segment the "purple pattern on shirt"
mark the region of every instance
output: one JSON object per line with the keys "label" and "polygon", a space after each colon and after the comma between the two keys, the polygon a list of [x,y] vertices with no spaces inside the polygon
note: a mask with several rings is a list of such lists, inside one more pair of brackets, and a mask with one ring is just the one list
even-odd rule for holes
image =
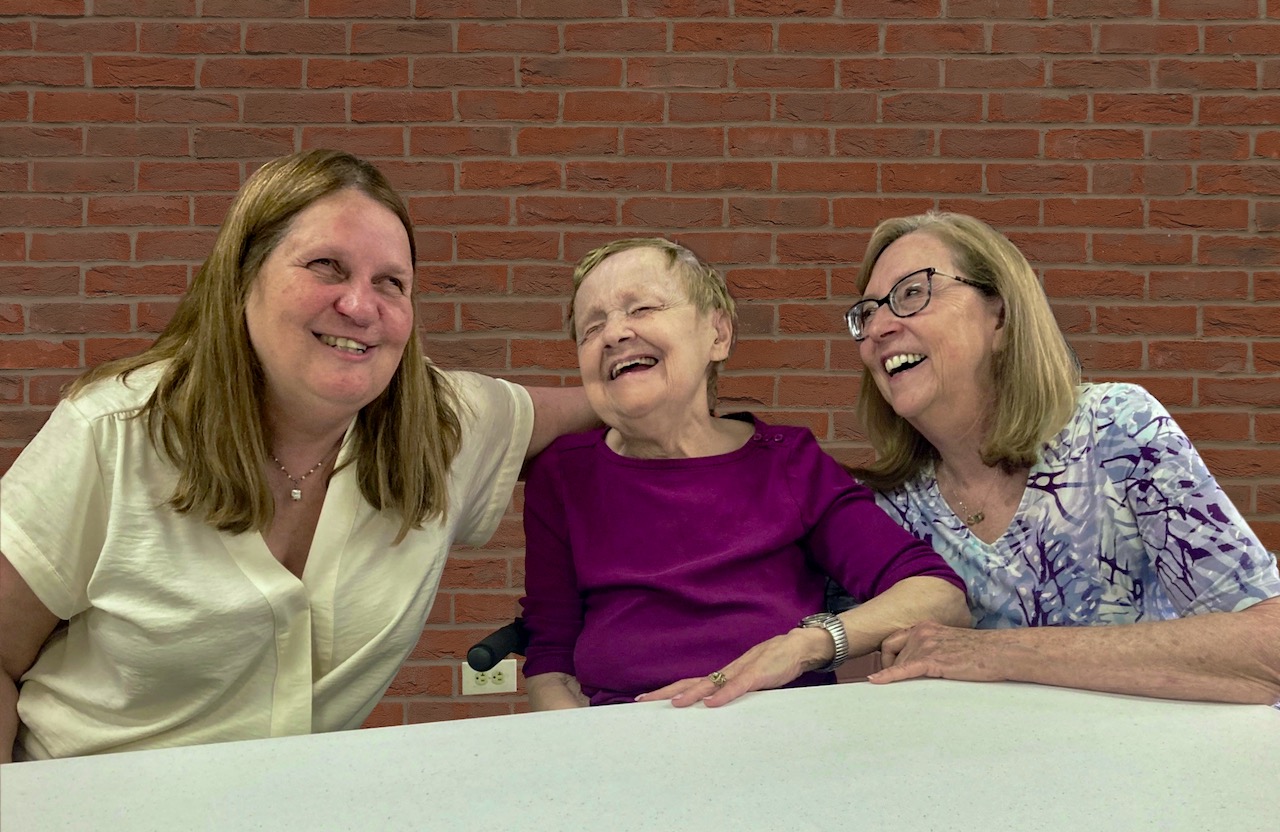
{"label": "purple pattern on shirt", "polygon": [[909,530],[932,543],[966,581],[975,626],[986,628],[1070,624],[1113,624],[1243,608],[1280,593],[1276,563],[1213,478],[1192,445],[1161,404],[1139,386],[1113,383],[1081,385],[1074,418],[1047,447],[1029,474],[1026,492],[1008,531],[992,545],[980,540],[956,517],[938,491],[932,471],[878,499],[887,512]]}
{"label": "purple pattern on shirt", "polygon": [[[560,438],[531,464],[525,493],[526,597],[521,601],[530,635],[525,674],[559,672],[575,675],[593,704],[624,701],[680,679],[705,675],[724,666],[761,641],[789,631],[803,616],[823,610],[826,573],[842,581],[856,599],[865,600],[912,575],[932,575],[962,584],[936,553],[898,527],[877,507],[872,492],[853,481],[819,446],[806,429],[769,426],[755,419],[756,434],[739,450],[718,456],[688,459],[635,459],[619,456],[605,445],[603,430]],[[798,684],[828,682],[831,674],[804,674]]]}

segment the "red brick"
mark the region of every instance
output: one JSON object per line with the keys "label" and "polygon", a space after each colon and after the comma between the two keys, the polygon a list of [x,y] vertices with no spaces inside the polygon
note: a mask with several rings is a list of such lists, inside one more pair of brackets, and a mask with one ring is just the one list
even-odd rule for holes
{"label": "red brick", "polygon": [[650,162],[571,162],[565,165],[565,186],[570,190],[601,190],[605,191],[624,190],[661,190],[666,182],[666,167],[664,163]]}
{"label": "red brick", "polygon": [[416,156],[432,156],[449,157],[463,155],[510,155],[513,129],[503,126],[434,126],[413,126],[410,131],[410,153]]}
{"label": "red brick", "polygon": [[1249,213],[1249,203],[1245,200],[1181,200],[1152,200],[1150,206],[1150,226],[1157,228],[1196,229],[1236,229],[1243,230],[1248,227]]}
{"label": "red brick", "polygon": [[457,225],[506,225],[512,215],[509,197],[478,195],[441,196],[417,197],[409,199],[410,214],[416,226],[437,226],[447,228]]}
{"label": "red brick", "polygon": [[1178,424],[1194,443],[1213,441],[1245,442],[1250,440],[1249,414],[1244,413],[1213,411],[1184,411],[1180,410],[1172,415]]}
{"label": "red brick", "polygon": [[[274,22],[245,24],[245,51],[252,54],[343,54],[347,53],[345,24],[325,23],[283,23]],[[256,11],[246,17],[262,17],[262,12]]]}
{"label": "red brick", "polygon": [[826,342],[821,340],[777,339],[760,339],[744,338],[737,341],[731,360],[731,366],[735,368],[763,368],[783,370],[824,370],[826,363]]}
{"label": "red brick", "polygon": [[138,107],[138,122],[197,123],[234,122],[240,120],[240,100],[237,95],[225,93],[171,93],[144,93],[139,96]]}
{"label": "red brick", "polygon": [[1095,261],[1100,263],[1145,264],[1162,265],[1191,263],[1191,237],[1184,235],[1167,233],[1161,234],[1100,234],[1093,235],[1093,256]]}
{"label": "red brick", "polygon": [[1039,58],[989,58],[950,59],[945,62],[946,84],[947,88],[976,88],[985,89],[996,88],[1043,87],[1045,77],[1045,62]]}
{"label": "red brick", "polygon": [[1205,95],[1201,98],[1199,118],[1201,124],[1233,124],[1256,125],[1271,127],[1280,122],[1280,95],[1226,96]]}
{"label": "red brick", "polygon": [[885,28],[885,39],[884,52],[889,53],[912,53],[931,52],[949,54],[968,52],[982,52],[985,48],[984,25],[979,23],[933,22],[912,23],[886,23]]}
{"label": "red brick", "polygon": [[835,153],[840,156],[908,158],[934,156],[936,144],[935,130],[927,128],[895,128],[873,127],[857,129],[837,129],[835,140]]}
{"label": "red brick", "polygon": [[736,58],[734,64],[733,79],[736,86],[742,88],[829,89],[835,84],[835,63],[832,59],[788,57],[747,57]]}
{"label": "red brick", "polygon": [[1114,129],[1066,129],[1048,131],[1045,136],[1045,159],[1128,159],[1142,158],[1145,153],[1143,132],[1138,130]]}
{"label": "red brick", "polygon": [[1159,196],[1186,194],[1192,184],[1190,167],[1182,165],[1138,164],[1108,163],[1094,165],[1092,191],[1098,194],[1121,194],[1142,193]]}
{"label": "red brick", "polygon": [[624,200],[621,207],[622,224],[656,229],[671,228],[694,228],[717,227],[723,225],[725,209],[723,200],[714,198],[650,197],[635,197]]}
{"label": "red brick", "polygon": [[146,266],[138,265],[116,266],[99,265],[85,270],[85,294],[90,297],[100,296],[179,295],[187,290],[187,267],[179,265],[162,265]]}
{"label": "red brick", "polygon": [[1199,50],[1199,27],[1190,24],[1144,23],[1102,23],[1099,27],[1099,51],[1104,54],[1111,53],[1140,54],[1193,54]]}
{"label": "red brick", "polygon": [[6,84],[16,84],[36,86],[72,86],[77,87],[85,85],[85,63],[84,58],[73,56],[17,55],[0,55],[0,76],[5,79]]}
{"label": "red brick", "polygon": [[1081,94],[1070,94],[1055,92],[1036,93],[1024,92],[994,93],[989,95],[989,105],[988,122],[1065,123],[1081,121],[1086,119],[1089,107],[1088,96]]}
{"label": "red brick", "polygon": [[[556,53],[559,49],[559,32],[557,26],[551,24],[519,22],[473,22],[465,21],[458,24],[457,51],[461,53],[480,51],[514,52],[520,54],[543,53]],[[419,53],[448,51],[448,25],[444,23],[441,27],[443,42],[431,49],[404,50]],[[401,51],[382,48],[373,51]]]}
{"label": "red brick", "polygon": [[715,165],[702,162],[676,162],[672,164],[671,177],[671,190],[677,192],[683,191],[694,192],[732,190],[769,191],[773,177],[772,164],[768,162],[734,162],[718,161]]}
{"label": "red brick", "polygon": [[480,231],[464,230],[457,233],[457,256],[459,260],[520,260],[524,259],[545,260],[557,259],[559,236],[553,232],[507,230],[503,231]]}
{"label": "red brick", "polygon": [[[0,333],[7,334],[21,334],[26,327],[24,320],[24,308],[18,304],[6,303],[0,303]],[[22,383],[19,378],[17,382],[18,393],[16,402],[10,399],[10,394],[6,393],[7,384],[8,380],[0,376],[0,403],[20,403]]]}
{"label": "red brick", "polygon": [[29,258],[33,261],[65,261],[72,262],[90,260],[127,260],[130,252],[130,242],[127,234],[115,232],[69,230],[53,234],[33,233],[30,239]]}
{"label": "red brick", "polygon": [[79,288],[79,267],[21,266],[0,266],[0,285],[5,286],[5,296],[21,295],[46,296],[75,294]]}
{"label": "red brick", "polygon": [[240,185],[239,165],[234,162],[154,162],[144,161],[139,163],[138,189],[144,191],[181,191],[185,190],[212,191],[222,190],[231,191],[237,190]]}
{"label": "red brick", "polygon": [[108,225],[146,226],[155,225],[185,225],[189,220],[189,200],[184,196],[168,196],[126,194],[115,196],[91,196],[88,202],[87,225]]}
{"label": "red brick", "polygon": [[1011,231],[1007,234],[1010,239],[1028,259],[1031,263],[1070,263],[1083,261],[1086,256],[1086,235],[1082,233]]}
{"label": "red brick", "polygon": [[[1094,95],[1094,120],[1099,123],[1116,123],[1187,124],[1191,123],[1193,112],[1192,96],[1168,93],[1146,94],[1100,94]],[[1201,123],[1207,123],[1204,108],[1208,102],[1201,101]]]}
{"label": "red brick", "polygon": [[23,340],[0,340],[0,367],[12,369],[62,368],[75,368],[80,366],[79,340],[49,340],[25,339]]}
{"label": "red brick", "polygon": [[307,11],[309,17],[321,18],[330,17],[346,18],[350,17],[373,18],[401,18],[411,16],[413,0],[309,0]]}
{"label": "red brick", "polygon": [[[851,304],[848,300],[837,303],[783,303],[778,305],[778,332],[786,334],[831,335],[836,337],[834,354],[838,352],[857,351],[852,349],[843,349],[843,339],[849,338],[844,316]],[[851,348],[853,343],[850,339],[847,346]]]}
{"label": "red brick", "polygon": [[731,406],[753,408],[761,406],[767,407],[775,404],[775,392],[776,382],[774,376],[753,376],[727,375],[720,378],[718,388],[720,407],[726,409]]}
{"label": "red brick", "polygon": [[[726,86],[729,75],[729,63],[727,59],[716,57],[665,56],[661,57],[632,57],[627,60],[626,86],[636,88],[660,88],[667,89],[690,88],[717,88]],[[605,79],[593,83],[599,86],[609,86],[617,83],[613,80]]]}
{"label": "red brick", "polygon": [[779,378],[778,393],[778,405],[786,407],[808,407],[841,408],[846,407],[851,400],[859,383],[859,378],[830,375],[809,376],[801,375],[784,375]]}
{"label": "red brick", "polygon": [[515,265],[512,270],[512,293],[519,295],[543,295],[562,296],[566,294],[571,286],[572,267],[568,265]]}
{"label": "red brick", "polygon": [[702,156],[723,156],[725,139],[722,127],[636,127],[625,129],[623,150],[628,157],[665,156],[684,158]]}
{"label": "red brick", "polygon": [[831,17],[836,11],[836,0],[735,0],[733,8],[735,14],[742,16],[783,17],[808,16]]}
{"label": "red brick", "polygon": [[[386,122],[401,123],[419,121],[448,121],[454,117],[451,93],[445,92],[357,92],[351,94],[351,122]],[[343,121],[340,96],[333,102],[337,105],[338,113],[330,112],[328,108],[316,118],[304,119],[308,121]],[[309,100],[311,95],[324,95],[327,104],[329,93],[299,96],[297,100]]]}
{"label": "red brick", "polygon": [[[143,52],[165,54],[191,54],[202,55],[234,53],[240,51],[241,35],[241,26],[237,23],[145,22],[140,23],[140,47]],[[134,23],[120,23],[124,27],[122,36],[134,41]],[[126,51],[98,45],[85,51]]]}
{"label": "red brick", "polygon": [[568,338],[560,337],[551,340],[543,340],[527,338],[511,342],[511,367],[516,368],[535,368],[555,370],[569,370],[577,368],[576,347]]}
{"label": "red brick", "polygon": [[[461,319],[463,331],[476,331],[499,330],[515,332],[561,333],[566,328],[564,305],[557,302],[539,302],[523,300],[514,301],[467,303],[461,304]],[[505,566],[501,583],[488,582],[482,586],[505,586]]]}
{"label": "red brick", "polygon": [[[569,91],[564,94],[564,110],[563,117],[565,121],[593,121],[633,123],[662,122],[664,103],[663,95],[659,93],[625,90],[627,91]],[[556,117],[553,109],[551,117]]]}
{"label": "red brick", "polygon": [[[201,7],[201,14],[206,17],[237,17],[291,18],[303,16],[305,10],[292,0],[203,0]],[[119,2],[131,2],[131,0],[119,0]],[[99,4],[102,0],[96,0]]]}
{"label": "red brick", "polygon": [[126,191],[135,188],[134,164],[127,161],[105,160],[70,161],[36,161],[32,166],[32,190],[38,192]]}
{"label": "red brick", "polygon": [[824,270],[813,268],[738,268],[727,271],[726,280],[734,298],[756,301],[769,299],[792,300],[803,298],[823,299],[827,298],[827,278]]}
{"label": "red brick", "polygon": [[1065,23],[1031,24],[995,22],[992,26],[991,49],[993,53],[1013,52],[1018,53],[1045,54],[1089,53],[1093,51],[1091,30],[1088,24]]}
{"label": "red brick", "polygon": [[[886,197],[871,196],[867,197],[841,198],[833,200],[833,225],[837,228],[851,228],[870,229],[886,218],[919,214],[935,207],[933,199],[925,197],[891,198]],[[847,293],[853,292],[851,283]]]}
{"label": "red brick", "polygon": [[0,421],[0,442],[16,442],[25,445],[37,434],[47,421],[51,411],[44,409],[28,409],[20,411],[5,411],[5,419]]}
{"label": "red brick", "polygon": [[543,188],[558,187],[561,179],[560,164],[549,161],[464,161],[461,166],[461,187],[468,190],[483,189]]}
{"label": "red brick", "polygon": [[403,54],[413,56],[430,54],[449,51],[452,43],[452,30],[448,23],[424,22],[373,23],[353,22],[350,26],[351,32],[350,54]]}
{"label": "red brick", "polygon": [[516,0],[431,0],[433,2],[418,4],[416,11],[417,17],[462,18],[498,18],[513,17],[517,16]]}
{"label": "red brick", "polygon": [[25,234],[20,232],[0,232],[0,261],[20,261],[25,260]]}
{"label": "red brick", "polygon": [[1220,373],[1240,373],[1246,370],[1248,347],[1246,343],[1205,341],[1195,342],[1173,341],[1149,341],[1147,347],[1148,364],[1151,369]]}
{"label": "red brick", "polygon": [[777,252],[777,261],[781,263],[831,263],[840,264],[859,261],[865,250],[868,235],[843,231],[823,233],[787,233],[778,235],[776,246]]}
{"label": "red brick", "polygon": [[728,131],[729,155],[740,157],[780,156],[785,157],[826,156],[831,151],[828,130],[820,128],[778,127],[762,127],[730,127]]}
{"label": "red brick", "polygon": [[1110,89],[1148,89],[1152,87],[1150,62],[1139,59],[1090,58],[1057,60],[1053,63],[1051,80],[1054,87],[1098,87]]}
{"label": "red brick", "polygon": [[98,122],[133,121],[137,107],[137,98],[132,92],[82,92],[78,91],[52,92],[35,91],[34,96],[34,116],[36,122]]}
{"label": "red brick", "polygon": [[556,155],[611,155],[618,152],[618,129],[614,127],[529,127],[520,130],[517,136],[517,152],[523,156]]}
{"label": "red brick", "polygon": [[1081,166],[1074,165],[1028,164],[1021,165],[1009,164],[991,164],[986,167],[986,190],[991,193],[1081,193],[1086,191],[1087,181],[1087,171]]}
{"label": "red brick", "polygon": [[[119,20],[90,19],[65,22],[57,22],[42,20],[36,21],[34,31],[36,52],[84,53],[91,54],[97,52],[133,52],[138,50],[137,26],[133,21]],[[17,48],[29,48],[28,44]],[[162,51],[152,49],[147,51]]]}
{"label": "red brick", "polygon": [[224,57],[207,59],[203,62],[200,75],[201,88],[301,88],[303,79],[303,60],[299,58]]}
{"label": "red brick", "polygon": [[778,49],[784,52],[807,52],[833,54],[839,56],[855,53],[871,53],[879,50],[879,27],[874,23],[783,22],[778,25]]}
{"label": "red brick", "polygon": [[1243,272],[1209,271],[1151,271],[1149,297],[1152,301],[1173,300],[1194,300],[1199,301],[1228,298],[1243,298],[1248,289],[1248,275]]}
{"label": "red brick", "polygon": [[441,264],[422,269],[415,285],[425,293],[451,296],[457,294],[504,294],[507,288],[507,268],[504,264],[499,266],[469,263],[464,265]]}
{"label": "red brick", "polygon": [[940,84],[942,61],[936,58],[869,58],[840,60],[840,87],[857,90],[875,90],[932,89]]}
{"label": "red brick", "polygon": [[1259,202],[1255,205],[1257,230],[1263,232],[1269,232],[1280,231],[1280,202]]}
{"label": "red brick", "polygon": [[1280,43],[1277,38],[1277,25],[1273,22],[1248,24],[1213,24],[1204,26],[1204,54],[1259,55],[1269,55],[1280,54]]}
{"label": "red brick", "polygon": [[326,148],[338,147],[360,156],[369,157],[402,155],[405,144],[405,128],[397,126],[382,126],[352,127],[342,126],[328,127],[324,126],[310,127],[303,127],[299,149]]}
{"label": "red brick", "polygon": [[407,83],[409,62],[405,57],[386,57],[366,60],[347,58],[338,59],[310,58],[307,64],[306,87],[314,89],[364,87],[402,87]]}
{"label": "red brick", "polygon": [[1252,88],[1256,86],[1256,65],[1253,61],[1215,59],[1207,60],[1193,60],[1165,59],[1157,64],[1156,85],[1164,89],[1215,89]]}
{"label": "red brick", "polygon": [[1137,199],[1096,198],[1057,198],[1044,200],[1044,225],[1051,226],[1099,227],[1106,228],[1141,228],[1145,225],[1143,203]]}
{"label": "red brick", "polygon": [[1208,265],[1271,267],[1280,266],[1280,239],[1253,236],[1241,237],[1223,237],[1201,237],[1198,243],[1198,263]]}
{"label": "red brick", "polygon": [[81,334],[96,332],[121,332],[130,330],[131,312],[129,304],[55,303],[51,304],[32,304],[28,310],[28,331],[34,333]]}
{"label": "red brick", "polygon": [[1263,131],[1256,134],[1254,140],[1254,155],[1261,158],[1280,159],[1280,131]]}
{"label": "red brick", "polygon": [[1070,269],[1047,269],[1044,273],[1043,285],[1047,296],[1051,299],[1121,298],[1135,300],[1143,299],[1144,277],[1134,272]]}
{"label": "red brick", "polygon": [[592,224],[615,225],[618,215],[616,201],[611,198],[574,196],[531,196],[516,198],[516,220],[519,225]]}
{"label": "red brick", "polygon": [[967,128],[941,130],[939,150],[942,156],[968,158],[1034,158],[1039,152],[1040,132],[1031,129]]}
{"label": "red brick", "polygon": [[877,166],[871,163],[853,162],[783,162],[778,164],[777,189],[785,192],[810,191],[822,193],[856,193],[876,190]]}
{"label": "red brick", "polygon": [[25,91],[0,91],[0,121],[29,121],[30,105],[30,94]]}
{"label": "red brick", "polygon": [[[723,267],[732,264],[742,264],[755,265],[768,261],[771,241],[770,235],[766,233],[757,233],[741,230],[727,230],[720,232],[688,232],[680,234],[678,240],[707,261]],[[568,248],[569,238],[566,234],[566,251]]]}
{"label": "red brick", "polygon": [[1113,339],[1073,338],[1070,343],[1082,365],[1093,371],[1111,371],[1141,368],[1143,357],[1142,343],[1135,341],[1117,341]]}
{"label": "red brick", "polygon": [[0,24],[0,50],[13,51],[31,49],[35,40],[33,24],[28,21],[13,21]]}
{"label": "red brick", "polygon": [[[511,56],[420,56],[414,58],[412,78],[414,87],[435,88],[474,87],[507,87],[514,86],[516,74],[516,60]],[[513,93],[498,94],[499,98],[508,97]]]}
{"label": "red brick", "polygon": [[[1200,403],[1205,406],[1220,405],[1262,407],[1274,408],[1280,406],[1280,378],[1201,378],[1198,383]],[[1279,452],[1258,452],[1273,456]]]}
{"label": "red brick", "polygon": [[1154,0],[1054,0],[1054,15],[1062,17],[1098,17],[1102,18],[1117,17],[1150,17],[1153,11]]}
{"label": "red brick", "polygon": [[1047,16],[1047,0],[950,0],[947,11],[952,18],[977,18],[981,19],[1000,18],[1043,18]]}
{"label": "red brick", "polygon": [[982,119],[983,95],[962,93],[904,93],[899,95],[885,96],[882,102],[883,121],[888,122],[977,122]]}
{"label": "red brick", "polygon": [[719,93],[692,93],[672,92],[669,97],[669,121],[674,122],[730,122],[769,121],[771,112],[770,94],[766,93],[727,92]]}
{"label": "red brick", "polygon": [[291,153],[295,148],[293,129],[288,127],[270,128],[217,126],[195,128],[193,138],[194,155],[198,158],[273,158]]}
{"label": "red brick", "polygon": [[1249,153],[1249,135],[1243,132],[1220,130],[1151,130],[1150,154],[1153,159],[1202,161],[1213,160],[1235,160],[1247,158]]}
{"label": "red brick", "polygon": [[849,122],[861,124],[874,121],[876,112],[876,98],[874,94],[861,92],[830,92],[826,93],[782,93],[777,95],[775,113],[777,120],[795,122],[815,122],[830,124]]}
{"label": "red brick", "polygon": [[798,198],[748,197],[734,197],[729,199],[728,216],[730,226],[775,227],[819,227],[827,224],[829,220],[828,199],[808,197]]}
{"label": "red brick", "polygon": [[144,56],[116,55],[99,55],[92,58],[94,87],[177,87],[190,88],[195,86],[196,62],[194,58],[164,58],[152,55]]}
{"label": "red brick", "polygon": [[[667,24],[663,22],[629,22],[571,23],[564,25],[564,49],[568,52],[583,51],[598,52],[602,44],[608,44],[610,52],[665,51],[667,40]],[[633,8],[630,16],[640,17]]]}
{"label": "red brick", "polygon": [[1162,334],[1171,335],[1177,334],[1190,336],[1196,334],[1196,318],[1197,308],[1193,306],[1161,306],[1157,307],[1139,306],[1098,306],[1097,311],[1097,331],[1101,334],[1134,335]]}
{"label": "red brick", "polygon": [[198,232],[189,230],[175,231],[142,231],[137,233],[136,252],[136,259],[140,261],[163,260],[181,260],[198,263],[207,257],[213,245],[215,235],[212,231]]}

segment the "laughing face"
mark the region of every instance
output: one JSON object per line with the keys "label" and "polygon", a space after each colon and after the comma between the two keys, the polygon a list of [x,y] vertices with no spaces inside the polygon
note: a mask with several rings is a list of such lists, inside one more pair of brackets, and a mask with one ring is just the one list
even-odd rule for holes
{"label": "laughing face", "polygon": [[357,189],[349,188],[324,197],[297,214],[277,246],[267,255],[249,293],[245,316],[249,338],[265,374],[267,417],[348,420],[386,389],[399,364],[413,326],[412,288],[413,264],[406,230],[394,213]]}
{"label": "laughing face", "polygon": [[707,380],[710,364],[728,357],[731,332],[725,314],[700,312],[689,300],[682,278],[668,267],[665,254],[653,248],[639,247],[612,254],[591,271],[580,286],[573,302],[578,336],[578,360],[587,397],[601,420],[625,434],[677,430],[684,422],[707,418]]}
{"label": "laughing face", "polygon": [[945,275],[961,275],[948,246],[928,232],[919,231],[905,235],[886,248],[876,262],[862,297],[883,298],[902,277],[930,266],[942,273],[933,277],[932,297],[925,308],[908,318],[898,318],[886,307],[878,307],[867,323],[867,337],[858,344],[861,359],[890,407],[928,437],[932,431],[959,430],[986,416],[992,400],[992,357],[1002,341],[1001,301]]}

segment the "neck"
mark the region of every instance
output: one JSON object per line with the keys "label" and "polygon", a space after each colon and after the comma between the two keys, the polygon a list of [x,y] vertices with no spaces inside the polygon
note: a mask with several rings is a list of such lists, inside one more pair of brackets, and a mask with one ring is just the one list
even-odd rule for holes
{"label": "neck", "polygon": [[712,456],[736,450],[751,432],[751,426],[735,420],[723,420],[704,412],[698,417],[692,418],[676,429],[627,422],[614,427],[605,438],[610,448],[622,456],[645,459],[688,458]]}
{"label": "neck", "polygon": [[335,450],[344,436],[349,425],[349,420],[343,423],[274,418],[264,415],[265,438],[268,452],[282,465],[296,476],[299,471],[305,471],[322,460],[329,461],[326,457]]}

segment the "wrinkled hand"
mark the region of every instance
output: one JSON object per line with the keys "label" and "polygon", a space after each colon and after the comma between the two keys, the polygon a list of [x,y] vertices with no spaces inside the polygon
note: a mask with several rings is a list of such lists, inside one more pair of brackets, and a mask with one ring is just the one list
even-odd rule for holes
{"label": "wrinkled hand", "polygon": [[811,635],[820,631],[794,631],[774,637],[755,646],[729,665],[719,669],[729,681],[718,689],[708,676],[684,679],[638,697],[636,701],[671,700],[676,707],[686,707],[701,701],[709,707],[717,707],[728,703],[750,691],[780,687],[795,679],[805,671],[822,665],[808,658],[812,653],[812,642],[806,644],[807,633]]}
{"label": "wrinkled hand", "polygon": [[998,632],[955,628],[928,621],[891,634],[883,642],[881,648],[883,669],[869,676],[868,681],[881,684],[913,678],[925,677],[967,681],[1005,681],[1007,677],[999,671],[997,647],[994,640]]}

